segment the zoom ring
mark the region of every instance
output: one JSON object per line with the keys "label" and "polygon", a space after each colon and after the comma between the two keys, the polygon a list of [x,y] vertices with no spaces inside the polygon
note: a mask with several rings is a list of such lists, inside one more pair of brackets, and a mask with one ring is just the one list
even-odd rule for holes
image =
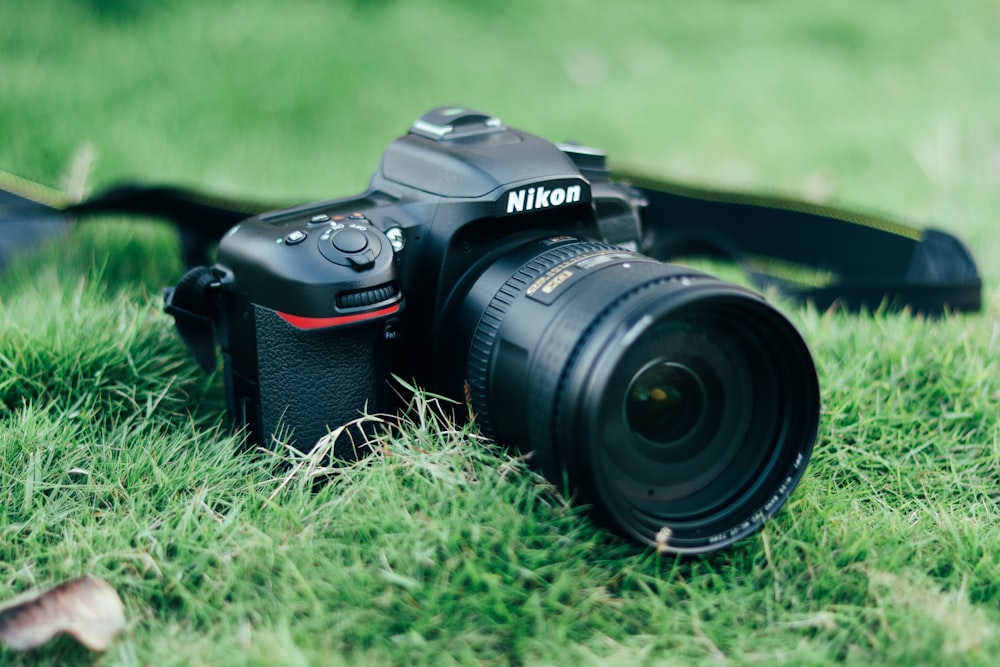
{"label": "zoom ring", "polygon": [[591,242],[577,242],[550,249],[534,257],[515,271],[499,289],[484,310],[472,337],[466,369],[467,397],[478,422],[485,435],[494,435],[492,422],[487,405],[487,392],[489,367],[496,337],[507,313],[516,298],[543,273],[555,265],[590,251],[611,248],[607,244]]}

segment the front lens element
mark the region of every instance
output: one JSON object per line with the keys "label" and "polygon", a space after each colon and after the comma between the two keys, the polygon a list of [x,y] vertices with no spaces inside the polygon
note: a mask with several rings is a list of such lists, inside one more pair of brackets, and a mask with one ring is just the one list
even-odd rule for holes
{"label": "front lens element", "polygon": [[704,418],[706,397],[703,383],[691,369],[679,363],[658,360],[649,364],[635,375],[629,387],[625,400],[625,410],[628,424],[641,437],[653,444],[669,445],[690,434]]}

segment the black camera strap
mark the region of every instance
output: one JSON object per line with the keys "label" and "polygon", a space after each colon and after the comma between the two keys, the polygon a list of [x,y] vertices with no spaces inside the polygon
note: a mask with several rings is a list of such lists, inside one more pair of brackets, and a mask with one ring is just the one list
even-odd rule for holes
{"label": "black camera strap", "polygon": [[812,302],[819,308],[843,307],[849,309],[906,308],[929,315],[952,311],[980,311],[982,282],[972,255],[961,241],[949,233],[933,229],[917,229],[880,216],[788,198],[696,188],[618,171],[614,176],[635,186],[648,203],[641,251],[664,262],[690,256],[722,257],[739,263],[761,289],[774,288],[792,300]]}
{"label": "black camera strap", "polygon": [[[185,264],[189,267],[210,263],[209,250],[236,223],[248,217],[285,207],[277,203],[255,203],[240,199],[219,197],[180,187],[149,186],[131,183],[122,184],[79,202],[72,202],[63,193],[0,171],[0,229],[2,236],[16,240],[43,223],[61,222],[65,225],[90,216],[114,214],[165,219],[174,223],[179,231]],[[0,266],[6,261],[6,253],[0,256]]]}
{"label": "black camera strap", "polygon": [[[954,236],[938,230],[913,228],[882,217],[795,200],[690,187],[635,174],[615,171],[615,179],[631,183],[648,202],[641,251],[663,262],[694,256],[722,257],[738,262],[761,288],[776,288],[781,294],[799,301],[809,301],[824,309],[837,305],[850,309],[907,308],[930,315],[950,311],[978,311],[981,307],[981,280],[969,250]],[[185,260],[189,267],[208,266],[211,247],[235,224],[248,216],[287,207],[279,203],[265,203],[210,196],[190,189],[124,184],[75,204],[59,192],[0,172],[0,240],[0,263],[21,245],[31,244],[37,229],[58,230],[75,220],[104,213],[165,218],[178,226]],[[203,289],[212,282],[204,279],[189,281]],[[203,296],[191,296],[191,304],[203,303]],[[196,312],[181,302],[176,308]]]}

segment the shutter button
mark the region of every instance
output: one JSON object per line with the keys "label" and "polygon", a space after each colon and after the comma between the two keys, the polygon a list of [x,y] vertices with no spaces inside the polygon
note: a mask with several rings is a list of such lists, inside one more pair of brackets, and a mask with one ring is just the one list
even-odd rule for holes
{"label": "shutter button", "polygon": [[365,249],[368,244],[368,241],[364,233],[358,230],[350,228],[346,228],[336,232],[333,236],[331,240],[334,247],[344,253],[356,253]]}

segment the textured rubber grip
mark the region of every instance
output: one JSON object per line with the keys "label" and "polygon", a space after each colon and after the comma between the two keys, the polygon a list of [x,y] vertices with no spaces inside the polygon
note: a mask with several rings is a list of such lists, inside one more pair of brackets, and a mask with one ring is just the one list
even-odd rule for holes
{"label": "textured rubber grip", "polygon": [[[356,419],[363,414],[385,412],[393,409],[392,393],[388,383],[390,355],[383,340],[383,321],[311,331],[299,329],[284,321],[275,311],[255,305],[254,313],[256,328],[261,418],[265,438],[272,441],[260,444],[273,445],[274,436],[283,441],[290,440],[299,450],[308,451],[331,430]],[[364,435],[359,429],[349,429],[337,442],[333,453],[338,458],[357,459]]]}

